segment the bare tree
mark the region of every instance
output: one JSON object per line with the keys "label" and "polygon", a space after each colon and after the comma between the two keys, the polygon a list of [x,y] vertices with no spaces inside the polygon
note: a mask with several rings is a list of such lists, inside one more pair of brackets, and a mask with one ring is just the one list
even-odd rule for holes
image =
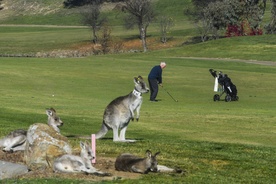
{"label": "bare tree", "polygon": [[100,30],[100,29],[103,24],[103,23],[107,21],[106,18],[101,16],[101,4],[97,1],[93,1],[92,3],[87,5],[82,8],[82,12],[83,22],[84,24],[90,26],[92,30],[93,37],[92,41],[95,43],[97,43],[98,39],[97,35],[97,31]]}
{"label": "bare tree", "polygon": [[174,26],[174,22],[172,18],[170,17],[164,16],[164,15],[160,17],[159,20],[160,24],[161,40],[162,43],[166,43],[168,39],[168,34],[171,28],[172,27]]}
{"label": "bare tree", "polygon": [[105,24],[102,25],[101,34],[99,41],[101,45],[101,47],[103,54],[107,54],[110,50],[111,40],[111,29],[109,25],[105,23]]}
{"label": "bare tree", "polygon": [[127,13],[127,15],[125,19],[125,24],[128,29],[132,28],[136,25],[138,26],[140,35],[140,39],[142,40],[142,44],[144,52],[148,51],[147,50],[146,35],[147,37],[147,29],[153,19],[154,19],[155,15],[152,1],[150,0],[126,0],[125,2],[126,6],[125,9]]}

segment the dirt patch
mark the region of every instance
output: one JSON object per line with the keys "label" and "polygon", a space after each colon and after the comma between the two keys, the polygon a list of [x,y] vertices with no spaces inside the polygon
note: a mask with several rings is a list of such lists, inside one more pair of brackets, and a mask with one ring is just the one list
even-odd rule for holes
{"label": "dirt patch", "polygon": [[[115,162],[115,158],[99,157],[97,157],[97,162],[98,163],[94,164],[94,167],[101,171],[107,172],[111,174],[111,176],[103,177],[94,175],[90,175],[78,173],[74,174],[58,173],[54,173],[52,169],[42,170],[31,171],[28,173],[24,175],[18,177],[18,179],[47,178],[60,178],[78,180],[96,181],[109,180],[113,180],[134,179],[138,179],[142,175],[137,173],[122,172],[116,171],[114,166]],[[0,160],[11,162],[13,163],[24,164],[24,152],[22,151],[11,153],[0,151]]]}

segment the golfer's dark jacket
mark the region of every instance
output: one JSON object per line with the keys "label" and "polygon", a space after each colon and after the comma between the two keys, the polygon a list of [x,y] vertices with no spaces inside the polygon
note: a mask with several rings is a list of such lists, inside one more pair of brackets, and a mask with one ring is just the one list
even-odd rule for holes
{"label": "golfer's dark jacket", "polygon": [[154,66],[150,72],[148,76],[148,79],[155,79],[159,82],[157,83],[162,83],[162,69],[160,65],[156,65],[158,66]]}

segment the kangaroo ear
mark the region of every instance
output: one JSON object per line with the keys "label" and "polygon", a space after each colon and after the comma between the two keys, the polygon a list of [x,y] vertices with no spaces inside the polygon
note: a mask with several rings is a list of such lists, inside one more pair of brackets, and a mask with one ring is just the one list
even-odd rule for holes
{"label": "kangaroo ear", "polygon": [[49,110],[50,110],[55,113],[56,113],[56,110],[55,109],[51,107]]}
{"label": "kangaroo ear", "polygon": [[53,111],[50,109],[46,109],[46,114],[49,116],[53,116]]}
{"label": "kangaroo ear", "polygon": [[90,143],[87,141],[85,141],[84,144],[87,148],[88,147],[90,146]]}
{"label": "kangaroo ear", "polygon": [[140,82],[139,79],[140,78],[134,77],[134,83],[136,83],[136,84]]}
{"label": "kangaroo ear", "polygon": [[159,153],[160,155],[160,151],[159,152],[155,153],[155,156],[154,154],[155,158]]}
{"label": "kangaroo ear", "polygon": [[152,154],[150,150],[147,150],[146,153],[148,158],[151,158],[152,156]]}
{"label": "kangaroo ear", "polygon": [[85,149],[85,142],[84,144],[81,140],[80,143],[80,147],[83,149]]}

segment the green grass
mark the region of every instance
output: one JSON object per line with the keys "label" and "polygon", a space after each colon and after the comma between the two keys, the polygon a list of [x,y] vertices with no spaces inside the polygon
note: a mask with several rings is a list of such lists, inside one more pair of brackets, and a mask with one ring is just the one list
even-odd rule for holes
{"label": "green grass", "polygon": [[[276,150],[275,137],[275,103],[271,100],[275,98],[275,86],[272,79],[276,77],[275,67],[271,67],[240,63],[172,58],[172,54],[169,60],[160,53],[159,57],[148,54],[129,54],[67,59],[5,58],[0,59],[1,111],[0,121],[2,125],[0,131],[2,136],[16,128],[27,128],[30,124],[38,122],[46,122],[45,108],[51,107],[55,108],[65,124],[61,129],[62,135],[89,135],[98,131],[100,127],[104,108],[115,97],[129,93],[133,87],[133,77],[139,75],[146,77],[151,67],[161,60],[167,60],[168,66],[164,72],[164,86],[179,102],[174,102],[161,88],[158,97],[161,101],[157,103],[149,103],[149,94],[145,94],[139,122],[131,122],[127,132],[127,138],[138,139],[136,144],[112,143],[112,133],[108,132],[107,139],[97,141],[98,156],[105,156],[116,157],[119,153],[128,152],[144,155],[145,150],[160,151],[159,163],[173,167],[178,166],[187,171],[187,175],[151,174],[142,176],[139,182],[148,183],[156,182],[161,183],[169,182],[208,183],[272,183],[275,179],[275,159],[274,155]],[[219,69],[228,74],[238,88],[240,101],[236,102],[213,102],[213,77],[208,73],[209,68]],[[125,180],[117,183],[132,183],[137,181]],[[78,145],[77,140],[70,139],[74,146]],[[52,184],[60,180],[51,179]]]}
{"label": "green grass", "polygon": [[[163,60],[167,62],[168,66],[164,71],[163,76],[164,88],[180,102],[174,102],[166,92],[160,89],[158,97],[161,101],[157,103],[149,103],[149,94],[145,94],[139,122],[131,122],[126,134],[127,138],[140,140],[134,144],[112,143],[112,131],[107,134],[107,139],[97,141],[97,156],[102,157],[114,157],[123,152],[129,152],[143,156],[146,150],[150,148],[153,152],[161,151],[158,163],[172,167],[179,167],[187,171],[185,175],[151,173],[147,175],[142,175],[139,180],[118,180],[104,183],[238,183],[274,183],[276,179],[275,174],[276,131],[275,120],[275,92],[276,88],[274,80],[276,76],[275,66],[267,66],[222,60],[225,58],[266,61],[275,61],[275,35],[263,35],[265,36],[239,37],[215,40],[193,45],[185,45],[174,48],[144,53],[96,56],[81,58],[0,58],[0,115],[0,136],[4,136],[11,131],[18,128],[27,129],[31,124],[39,122],[46,122],[45,108],[54,107],[65,124],[61,129],[62,135],[82,135],[87,136],[98,131],[101,125],[103,113],[106,106],[110,101],[119,96],[128,94],[133,88],[133,76],[142,75],[147,81],[147,75],[152,66]],[[88,28],[48,27],[0,27],[0,54],[32,53],[71,48],[80,43],[85,42],[91,39],[91,33]],[[212,102],[214,78],[207,72],[210,67],[227,73],[237,87],[240,100],[236,102]],[[187,1],[173,1],[163,0],[157,5],[177,20],[176,25],[172,31],[173,38],[187,40],[196,34],[190,23],[183,17],[182,8]],[[9,20],[5,23],[43,24],[64,25],[79,25],[77,17],[74,13],[64,17],[55,15],[28,17],[15,17],[16,21]],[[113,26],[112,35],[128,40],[137,34],[137,30],[125,31],[116,18],[116,13],[112,13]],[[87,183],[84,181],[62,180],[58,178],[37,179],[30,180],[14,179],[2,181],[8,183]],[[154,36],[159,35],[155,23],[149,27],[149,35]],[[69,138],[72,146],[77,147],[79,139]],[[216,60],[192,59],[192,57],[223,58]],[[174,10],[170,5],[177,6]]]}
{"label": "green grass", "polygon": [[[91,31],[89,28],[47,27],[2,27],[0,31],[0,54],[25,54],[43,52],[50,52],[56,50],[61,50],[72,49],[75,45],[89,42],[91,39]],[[241,37],[227,38],[190,45],[183,45],[178,48],[169,49],[162,51],[152,52],[147,55],[162,55],[162,57],[166,57],[166,55],[171,55],[179,57],[200,57],[225,58],[255,60],[275,61],[275,35],[265,35],[261,36],[255,36]],[[124,39],[130,39],[136,34],[136,30],[126,31],[120,27],[115,26],[113,29],[112,36]],[[180,39],[188,41],[193,33],[190,29],[179,31],[173,31],[175,39]],[[150,28],[149,35],[158,36],[156,30]],[[153,45],[148,44],[149,50]],[[183,37],[180,33],[184,33]]]}
{"label": "green grass", "polygon": [[45,27],[2,27],[0,32],[1,34],[0,40],[1,54],[27,54],[40,52],[44,52],[56,50],[65,50],[72,47],[74,45],[83,42],[91,40],[91,31],[87,28],[65,28],[61,27],[57,28]]}

